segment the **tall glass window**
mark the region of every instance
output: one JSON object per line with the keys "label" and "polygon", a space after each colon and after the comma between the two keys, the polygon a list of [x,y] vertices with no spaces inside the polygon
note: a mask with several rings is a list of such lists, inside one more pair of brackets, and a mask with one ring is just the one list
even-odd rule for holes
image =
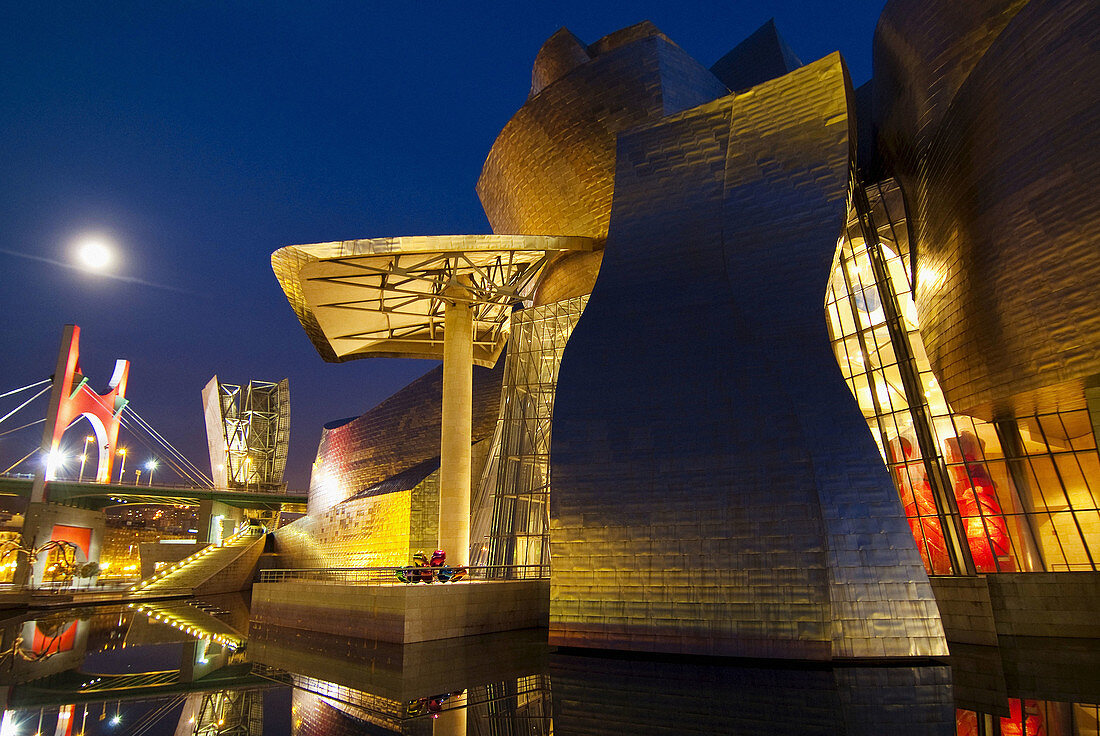
{"label": "tall glass window", "polygon": [[491,515],[488,519],[474,520],[472,540],[484,540],[470,557],[481,564],[538,566],[547,575],[549,571],[549,468],[550,434],[558,369],[566,343],[588,300],[586,295],[513,312],[502,390],[501,411],[490,457],[479,488],[479,497],[491,499]]}
{"label": "tall glass window", "polygon": [[[993,423],[951,412],[934,376],[921,337],[912,293],[908,240],[900,189],[889,180],[865,189],[880,242],[869,245],[854,209],[837,254],[826,297],[827,322],[837,360],[889,468],[926,568],[930,574],[962,573],[950,561],[950,527],[959,523],[976,573],[1031,571],[1096,570],[1100,541],[1100,462],[1088,410],[1015,418]],[[894,344],[884,308],[886,299],[894,299],[904,329],[903,344]],[[911,356],[923,396],[913,396],[901,374]],[[931,442],[921,442],[913,414],[919,410],[931,419]],[[890,284],[878,284],[872,262],[872,248],[879,248]],[[943,474],[939,480],[951,495],[945,499],[935,494],[936,478],[929,478],[929,469]]]}

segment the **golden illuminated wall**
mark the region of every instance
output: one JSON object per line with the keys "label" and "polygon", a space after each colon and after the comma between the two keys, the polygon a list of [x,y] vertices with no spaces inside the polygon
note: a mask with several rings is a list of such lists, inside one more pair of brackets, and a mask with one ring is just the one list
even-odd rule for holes
{"label": "golden illuminated wall", "polygon": [[[360,417],[325,425],[311,477],[308,508],[311,515],[316,515],[361,491],[438,456],[440,451],[441,369],[437,368],[399,391]],[[503,360],[493,370],[474,367],[473,378],[474,393],[472,439],[476,442],[491,435],[498,411]]]}
{"label": "golden illuminated wall", "polygon": [[419,531],[414,531],[411,521],[414,515],[421,517],[426,512],[419,508],[413,512],[413,495],[418,495],[418,504],[434,500],[434,515],[438,516],[438,494],[427,500],[414,491],[402,491],[366,498],[346,501],[319,514],[307,516],[279,530],[276,535],[276,549],[296,567],[362,567],[403,565],[409,563],[416,544],[413,540],[420,541]]}
{"label": "golden illuminated wall", "polygon": [[915,232],[916,303],[928,356],[946,397],[956,411],[988,419],[1083,409],[1085,379],[1100,372],[1100,223],[1100,204],[1094,194],[1100,182],[1100,149],[1088,132],[1100,127],[1095,80],[1095,48],[1100,39],[1094,4],[1080,0],[1032,0],[1028,2],[896,2],[888,4],[875,40],[876,119],[887,164],[901,177]]}
{"label": "golden illuminated wall", "polygon": [[494,232],[540,235],[580,235],[599,238],[606,235],[611,207],[617,133],[632,126],[705,102],[728,92],[717,79],[647,22],[614,33],[585,48],[564,28],[547,41],[536,60],[531,96],[500,133],[486,159],[476,188]]}
{"label": "golden illuminated wall", "polygon": [[[439,484],[438,459],[433,459],[375,485],[363,493],[364,497],[350,498],[326,509],[312,513],[278,530],[276,534],[276,549],[284,557],[286,564],[298,567],[396,566],[409,564],[415,551],[430,553],[439,545]],[[481,473],[486,463],[490,441],[477,442],[472,448],[471,463],[475,477]]]}

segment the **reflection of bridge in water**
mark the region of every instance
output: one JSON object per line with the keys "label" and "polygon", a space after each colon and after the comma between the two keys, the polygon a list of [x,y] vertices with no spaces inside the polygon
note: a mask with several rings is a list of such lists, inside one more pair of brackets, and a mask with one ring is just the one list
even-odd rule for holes
{"label": "reflection of bridge in water", "polygon": [[72,704],[97,703],[107,700],[111,701],[130,702],[164,698],[178,695],[246,689],[263,689],[279,686],[276,682],[253,673],[252,665],[247,662],[222,667],[210,674],[196,680],[187,681],[182,678],[182,670],[119,674],[91,673],[73,670],[49,676],[14,688],[8,703],[9,709],[29,709],[57,707]]}
{"label": "reflection of bridge in water", "polygon": [[[102,704],[102,718],[106,717],[108,702],[117,714],[125,704],[150,703],[140,721],[127,724],[129,732],[140,732],[140,723],[180,712],[178,733],[260,735],[263,731],[262,692],[279,684],[255,674],[245,655],[243,630],[247,629],[249,609],[239,594],[202,600],[133,604],[124,608],[95,609],[51,614],[28,614],[5,623],[1,633],[11,661],[0,667],[0,684],[9,684],[5,708],[14,715],[56,710],[58,722],[84,720]],[[141,656],[142,646],[179,645],[178,667],[165,668],[172,661]],[[155,666],[139,672],[119,670],[147,666],[152,662]],[[84,706],[81,716],[73,709]]]}

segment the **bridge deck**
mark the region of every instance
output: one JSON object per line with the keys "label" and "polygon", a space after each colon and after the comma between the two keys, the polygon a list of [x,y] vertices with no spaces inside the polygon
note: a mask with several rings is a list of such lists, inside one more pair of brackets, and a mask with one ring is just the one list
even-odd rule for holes
{"label": "bridge deck", "polygon": [[[153,485],[106,484],[63,480],[55,480],[47,483],[46,496],[49,502],[96,510],[128,503],[141,503],[173,505],[195,505],[204,500],[215,500],[239,508],[262,509],[274,510],[290,504],[296,505],[305,504],[308,499],[307,494],[298,492],[279,493],[201,488],[183,486]],[[0,494],[29,499],[34,479],[23,477],[0,476]]]}

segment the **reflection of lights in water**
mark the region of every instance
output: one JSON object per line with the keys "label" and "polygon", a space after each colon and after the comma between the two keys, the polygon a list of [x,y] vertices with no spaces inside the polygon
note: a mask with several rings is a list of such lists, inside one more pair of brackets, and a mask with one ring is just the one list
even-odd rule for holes
{"label": "reflection of lights in water", "polygon": [[18,733],[20,722],[16,718],[16,711],[12,710],[5,710],[0,721],[0,736],[14,736]]}

